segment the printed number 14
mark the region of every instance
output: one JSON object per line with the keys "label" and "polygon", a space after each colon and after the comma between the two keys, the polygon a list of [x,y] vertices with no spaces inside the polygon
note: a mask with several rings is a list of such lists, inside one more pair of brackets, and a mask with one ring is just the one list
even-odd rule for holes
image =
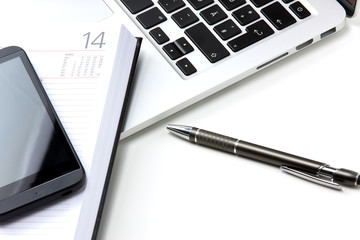
{"label": "printed number 14", "polygon": [[[90,44],[93,45],[98,45],[99,48],[102,48],[103,45],[105,45],[104,38],[105,32],[101,32]],[[85,50],[86,49],[89,47],[90,37],[91,38],[90,34],[91,36],[90,32],[87,33],[82,36],[85,36],[86,38]]]}

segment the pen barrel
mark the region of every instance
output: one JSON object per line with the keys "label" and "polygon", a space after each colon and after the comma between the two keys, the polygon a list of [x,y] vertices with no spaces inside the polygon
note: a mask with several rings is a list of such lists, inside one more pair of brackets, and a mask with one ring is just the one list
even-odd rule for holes
{"label": "pen barrel", "polygon": [[242,156],[259,161],[280,167],[284,166],[312,174],[317,174],[320,168],[326,164],[306,158],[305,158],[284,152],[265,147],[247,142],[239,140],[236,147],[236,154]]}
{"label": "pen barrel", "polygon": [[280,167],[281,166],[285,166],[296,169],[304,171],[309,173],[316,174],[320,168],[326,164],[305,158],[283,152],[244,141],[208,131],[196,128],[193,127],[190,133],[190,141],[195,142],[202,145],[238,155]]}

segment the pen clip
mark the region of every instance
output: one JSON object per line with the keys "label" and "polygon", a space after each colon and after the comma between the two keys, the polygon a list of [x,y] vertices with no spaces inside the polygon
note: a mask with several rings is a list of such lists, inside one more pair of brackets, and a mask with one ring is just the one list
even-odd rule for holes
{"label": "pen clip", "polygon": [[296,170],[285,166],[281,166],[280,169],[285,172],[298,177],[309,181],[315,183],[334,189],[339,190],[343,189],[341,188],[343,187],[339,184],[332,181],[332,178],[331,180],[327,180],[314,175],[313,175]]}

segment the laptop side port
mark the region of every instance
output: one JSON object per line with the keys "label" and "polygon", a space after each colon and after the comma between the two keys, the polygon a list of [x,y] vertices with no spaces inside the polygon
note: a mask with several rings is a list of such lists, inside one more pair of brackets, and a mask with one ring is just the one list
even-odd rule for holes
{"label": "laptop side port", "polygon": [[320,35],[321,39],[322,39],[336,32],[336,27],[335,27],[333,28],[332,28],[327,31],[326,31]]}
{"label": "laptop side port", "polygon": [[300,50],[308,46],[313,43],[313,39],[311,39],[301,44],[296,47],[296,50]]}
{"label": "laptop side port", "polygon": [[263,64],[257,67],[256,69],[259,70],[277,61],[281,59],[289,54],[288,52],[287,52],[283,54]]}

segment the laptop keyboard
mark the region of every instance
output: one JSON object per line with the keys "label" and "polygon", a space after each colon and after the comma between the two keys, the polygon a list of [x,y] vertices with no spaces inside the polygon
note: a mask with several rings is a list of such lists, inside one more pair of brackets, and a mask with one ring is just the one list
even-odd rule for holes
{"label": "laptop keyboard", "polygon": [[[233,55],[242,50],[278,32],[284,31],[291,26],[311,16],[310,12],[300,1],[294,0],[215,0],[158,0],[157,2],[150,0],[121,0],[122,4],[126,7],[147,34],[154,40],[154,44],[163,51],[173,64],[180,72],[186,76],[194,75],[201,67],[194,64],[189,56],[194,52],[199,51],[206,58],[209,63],[214,64]],[[173,31],[167,29],[166,31],[162,28],[167,21],[173,21],[180,30],[183,36],[172,36]]]}

